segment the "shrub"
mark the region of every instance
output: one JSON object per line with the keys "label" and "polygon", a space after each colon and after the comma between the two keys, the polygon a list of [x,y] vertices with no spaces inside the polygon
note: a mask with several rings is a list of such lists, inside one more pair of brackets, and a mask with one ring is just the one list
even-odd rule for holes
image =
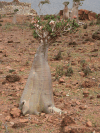
{"label": "shrub", "polygon": [[56,67],[56,73],[55,78],[58,79],[60,78],[58,77],[62,77],[64,73],[63,68],[63,66],[59,65]]}
{"label": "shrub", "polygon": [[97,19],[96,24],[99,25],[100,25],[100,15]]}
{"label": "shrub", "polygon": [[83,27],[83,29],[87,29],[87,25],[86,23]]}
{"label": "shrub", "polygon": [[65,73],[66,76],[72,76],[73,72],[73,71],[72,67],[69,67]]}
{"label": "shrub", "polygon": [[86,76],[90,74],[91,73],[91,69],[87,66],[86,66],[83,71],[85,75]]}
{"label": "shrub", "polygon": [[93,19],[89,24],[89,26],[95,25],[94,24]]}
{"label": "shrub", "polygon": [[0,25],[1,26],[2,26],[1,22]]}
{"label": "shrub", "polygon": [[57,55],[55,55],[54,59],[57,60],[62,59],[61,52],[61,51],[60,49]]}
{"label": "shrub", "polygon": [[81,67],[85,67],[86,65],[87,64],[85,60],[81,60],[80,63]]}
{"label": "shrub", "polygon": [[34,38],[38,38],[38,36],[35,30],[34,29],[33,34]]}

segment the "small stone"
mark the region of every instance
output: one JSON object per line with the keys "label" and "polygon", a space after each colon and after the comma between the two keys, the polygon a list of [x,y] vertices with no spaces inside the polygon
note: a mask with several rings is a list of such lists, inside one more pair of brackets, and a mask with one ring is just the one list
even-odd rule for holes
{"label": "small stone", "polygon": [[78,101],[75,102],[77,103],[75,104],[80,105],[80,102]]}
{"label": "small stone", "polygon": [[66,115],[63,119],[61,123],[61,125],[62,127],[72,125],[70,124],[75,124],[75,122],[70,116]]}
{"label": "small stone", "polygon": [[59,81],[59,83],[64,83],[65,82],[63,78],[60,78]]}
{"label": "small stone", "polygon": [[84,97],[88,97],[89,96],[89,92],[88,91],[84,91],[83,94]]}
{"label": "small stone", "polygon": [[28,121],[28,119],[20,119],[20,121],[19,119],[20,123],[27,123]]}
{"label": "small stone", "polygon": [[92,124],[89,120],[86,124],[87,127],[92,127]]}
{"label": "small stone", "polygon": [[84,105],[79,107],[82,111],[83,110],[87,109],[87,105]]}
{"label": "small stone", "polygon": [[7,121],[10,121],[11,117],[9,116],[5,117],[6,122]]}
{"label": "small stone", "polygon": [[21,110],[17,108],[12,108],[10,112],[10,113],[13,118],[18,117],[20,116],[21,112]]}
{"label": "small stone", "polygon": [[85,76],[84,72],[79,72],[80,76],[84,77]]}
{"label": "small stone", "polygon": [[94,96],[90,96],[90,99],[94,99]]}
{"label": "small stone", "polygon": [[71,128],[70,128],[67,126],[66,125],[63,129],[63,130],[65,133],[70,132]]}
{"label": "small stone", "polygon": [[11,125],[14,125],[14,122],[10,122]]}
{"label": "small stone", "polygon": [[0,39],[0,42],[2,42],[2,39]]}
{"label": "small stone", "polygon": [[100,98],[100,94],[99,95],[98,93],[97,98]]}

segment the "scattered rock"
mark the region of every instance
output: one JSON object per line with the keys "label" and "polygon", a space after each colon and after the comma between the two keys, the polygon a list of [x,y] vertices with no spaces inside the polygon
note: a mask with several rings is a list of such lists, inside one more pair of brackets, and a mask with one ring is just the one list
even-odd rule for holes
{"label": "scattered rock", "polygon": [[55,91],[53,91],[53,95],[59,97],[61,97],[61,94],[59,92]]}
{"label": "scattered rock", "polygon": [[100,40],[100,34],[94,33],[92,36],[92,38],[96,40]]}
{"label": "scattered rock", "polygon": [[16,128],[14,129],[18,128],[22,128],[26,126],[26,123],[14,123],[12,127],[12,128]]}
{"label": "scattered rock", "polygon": [[95,81],[87,80],[83,82],[82,85],[83,88],[90,88],[97,85],[97,83]]}
{"label": "scattered rock", "polygon": [[13,43],[13,40],[9,40],[8,43]]}
{"label": "scattered rock", "polygon": [[88,97],[89,96],[89,92],[88,91],[84,91],[83,94],[84,97]]}
{"label": "scattered rock", "polygon": [[10,123],[13,127],[14,123],[14,122],[10,122]]}
{"label": "scattered rock", "polygon": [[84,110],[85,110],[87,109],[87,105],[83,105],[79,107],[79,109]]}
{"label": "scattered rock", "polygon": [[0,39],[0,42],[2,42],[2,39]]}
{"label": "scattered rock", "polygon": [[7,81],[12,82],[20,81],[21,78],[17,75],[7,75],[6,78]]}
{"label": "scattered rock", "polygon": [[98,93],[97,98],[100,98],[100,94],[99,95]]}
{"label": "scattered rock", "polygon": [[65,82],[63,78],[59,78],[59,83],[64,83]]}
{"label": "scattered rock", "polygon": [[17,108],[12,108],[10,112],[10,113],[13,118],[18,117],[20,116],[21,112],[21,110]]}
{"label": "scattered rock", "polygon": [[94,99],[94,96],[90,96],[90,99]]}
{"label": "scattered rock", "polygon": [[92,124],[89,120],[86,124],[87,127],[92,127]]}
{"label": "scattered rock", "polygon": [[61,123],[61,127],[68,126],[72,124],[75,124],[75,122],[70,116],[66,115],[63,119]]}
{"label": "scattered rock", "polygon": [[19,122],[22,123],[27,123],[28,121],[28,119],[20,119]]}
{"label": "scattered rock", "polygon": [[6,118],[5,116],[5,120],[9,122],[11,118],[11,116],[7,116]]}
{"label": "scattered rock", "polygon": [[70,43],[69,41],[69,46],[73,46],[73,47],[77,45],[78,45],[75,41],[71,41]]}
{"label": "scattered rock", "polygon": [[84,72],[79,72],[80,76],[84,77],[85,76]]}

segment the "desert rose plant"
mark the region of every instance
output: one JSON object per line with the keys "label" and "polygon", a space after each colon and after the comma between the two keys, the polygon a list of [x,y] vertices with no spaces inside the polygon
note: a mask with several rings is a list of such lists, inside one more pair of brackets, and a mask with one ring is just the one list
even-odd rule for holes
{"label": "desert rose plant", "polygon": [[62,111],[59,109],[55,107],[54,103],[52,86],[51,75],[50,69],[48,63],[48,58],[47,60],[48,54],[48,48],[51,43],[58,37],[56,36],[60,36],[66,32],[67,32],[71,30],[76,26],[74,21],[74,25],[70,20],[59,20],[59,17],[51,17],[54,19],[43,20],[39,17],[38,16],[32,18],[31,25],[34,31],[33,32],[33,36],[37,39],[39,40],[40,46],[39,46],[35,55],[31,70],[26,84],[22,95],[21,98],[19,107],[22,111],[23,115],[27,114],[35,114],[39,115],[39,113],[44,112],[46,113],[57,112],[61,114]]}

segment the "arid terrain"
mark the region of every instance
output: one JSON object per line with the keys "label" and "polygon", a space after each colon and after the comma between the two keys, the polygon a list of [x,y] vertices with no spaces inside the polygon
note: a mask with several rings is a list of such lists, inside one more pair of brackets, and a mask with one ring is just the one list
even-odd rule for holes
{"label": "arid terrain", "polygon": [[[54,43],[50,45],[48,53],[48,61],[51,69],[53,92],[54,96],[55,106],[67,113],[63,114],[47,114],[43,113],[39,116],[33,115],[29,115],[23,116],[18,108],[20,99],[24,88],[31,68],[35,53],[39,45],[38,41],[32,36],[33,30],[29,27],[31,20],[31,16],[17,16],[17,23],[15,24],[12,23],[13,16],[9,15],[5,15],[1,17],[0,22],[1,26],[0,27],[0,133],[46,133],[100,133],[100,25],[94,23],[98,20],[88,21],[82,21],[87,24],[87,28],[83,27],[83,25],[78,28],[76,32],[72,33],[69,32],[57,38]],[[56,55],[59,53],[60,57]]]}

